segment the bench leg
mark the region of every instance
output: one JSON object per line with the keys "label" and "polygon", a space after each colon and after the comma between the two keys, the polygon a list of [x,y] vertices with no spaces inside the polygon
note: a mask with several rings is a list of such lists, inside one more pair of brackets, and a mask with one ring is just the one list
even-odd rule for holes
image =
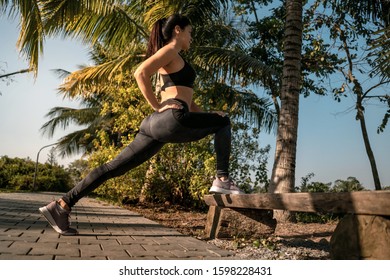
{"label": "bench leg", "polygon": [[210,206],[209,209],[207,216],[207,219],[205,229],[205,237],[211,239],[215,239],[221,213],[221,209],[223,208],[216,206]]}

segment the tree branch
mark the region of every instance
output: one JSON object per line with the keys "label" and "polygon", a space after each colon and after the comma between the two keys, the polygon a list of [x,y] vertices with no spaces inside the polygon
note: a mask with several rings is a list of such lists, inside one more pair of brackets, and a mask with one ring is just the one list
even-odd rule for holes
{"label": "tree branch", "polygon": [[0,80],[2,78],[5,78],[13,75],[20,74],[28,72],[30,72],[34,69],[28,68],[30,69],[23,69],[19,71],[14,72],[6,74],[0,76]]}

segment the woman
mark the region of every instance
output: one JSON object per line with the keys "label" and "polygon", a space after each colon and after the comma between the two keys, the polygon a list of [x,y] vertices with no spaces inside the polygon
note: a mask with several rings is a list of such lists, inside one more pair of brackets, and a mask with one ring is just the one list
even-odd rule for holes
{"label": "woman", "polygon": [[[77,201],[100,186],[104,181],[123,174],[149,159],[159,151],[165,143],[181,143],[199,140],[210,134],[215,134],[215,147],[217,158],[217,175],[210,189],[210,193],[239,194],[243,193],[229,177],[229,162],[231,142],[231,131],[229,118],[222,112],[205,113],[193,101],[193,87],[196,76],[194,69],[181,57],[180,52],[188,50],[190,46],[192,28],[187,17],[176,14],[167,19],[159,20],[153,27],[148,45],[147,58],[137,69],[134,74],[139,87],[143,95],[155,112],[143,120],[140,129],[133,142],[128,145],[115,159],[93,170],[61,199],[39,209],[54,229],[59,233],[65,235],[77,235],[77,230],[69,227],[69,216],[71,209]],[[154,94],[150,77],[157,72],[161,75],[162,81],[161,103],[157,100]]]}

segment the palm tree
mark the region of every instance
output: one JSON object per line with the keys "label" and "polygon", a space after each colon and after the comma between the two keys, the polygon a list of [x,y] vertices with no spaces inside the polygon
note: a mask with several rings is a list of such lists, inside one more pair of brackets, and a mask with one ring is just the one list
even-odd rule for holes
{"label": "palm tree", "polygon": [[86,153],[92,152],[93,148],[93,140],[96,139],[96,131],[98,130],[107,123],[109,123],[111,118],[107,116],[100,116],[101,107],[97,106],[93,106],[93,102],[82,100],[86,107],[80,109],[64,107],[54,107],[45,115],[51,119],[42,126],[41,129],[43,133],[48,135],[48,137],[52,137],[55,131],[59,128],[66,129],[71,124],[86,127],[66,135],[59,139],[57,147],[59,149],[61,156],[70,156],[81,152]]}
{"label": "palm tree", "polygon": [[[63,84],[58,88],[59,94],[69,97],[80,97],[82,108],[56,107],[52,108],[45,116],[51,119],[41,127],[42,133],[52,137],[58,129],[67,129],[71,123],[83,128],[64,136],[59,140],[57,146],[62,156],[69,156],[83,152],[89,154],[95,149],[93,143],[97,138],[96,131],[105,131],[108,136],[110,144],[117,146],[121,145],[121,137],[133,132],[135,130],[130,130],[118,132],[113,129],[114,121],[118,114],[111,112],[103,112],[104,103],[111,99],[110,91],[112,91],[109,85],[101,83],[96,84],[83,82],[80,77],[80,73],[85,76],[85,73],[90,73],[89,69],[94,67],[83,67],[79,70],[72,73],[61,69],[53,70],[57,75],[65,80]],[[97,44],[89,54],[94,62],[104,64],[109,58],[105,56],[104,50]]]}
{"label": "palm tree", "polygon": [[[302,0],[286,0],[286,18],[284,48],[284,58],[282,82],[281,97],[281,103],[276,144],[275,157],[270,185],[270,192],[282,193],[283,192],[293,192],[295,181],[295,174],[296,152],[298,121],[299,98],[301,83],[301,58],[302,36]],[[276,219],[281,221],[290,219],[290,213],[287,211],[280,210],[273,213]]]}

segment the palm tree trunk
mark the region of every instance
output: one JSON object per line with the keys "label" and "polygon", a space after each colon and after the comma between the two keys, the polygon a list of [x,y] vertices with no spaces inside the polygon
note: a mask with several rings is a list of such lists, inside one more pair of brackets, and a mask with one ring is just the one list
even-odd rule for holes
{"label": "palm tree trunk", "polygon": [[[296,150],[298,125],[299,97],[301,85],[301,59],[302,37],[302,0],[286,0],[286,20],[284,44],[284,59],[282,83],[281,96],[281,102],[279,120],[277,135],[275,157],[270,185],[270,193],[276,193],[293,192],[294,188],[295,180]],[[279,221],[291,220],[292,217],[289,211],[278,210],[274,212],[274,217]]]}

